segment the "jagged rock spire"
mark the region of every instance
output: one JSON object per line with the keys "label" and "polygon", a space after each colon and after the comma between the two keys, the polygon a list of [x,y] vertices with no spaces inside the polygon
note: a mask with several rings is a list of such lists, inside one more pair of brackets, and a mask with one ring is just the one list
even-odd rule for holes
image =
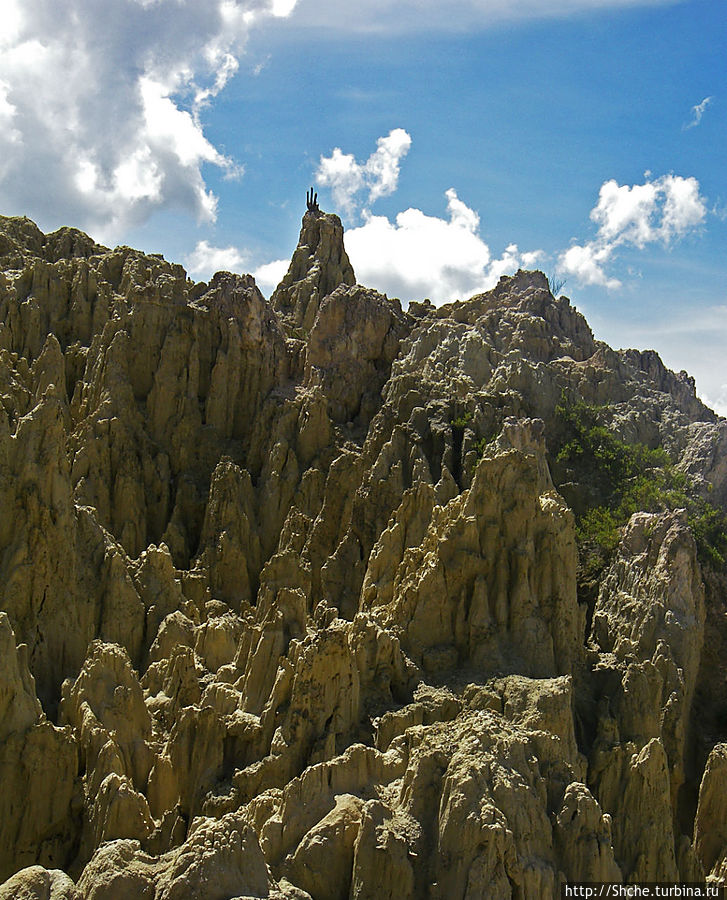
{"label": "jagged rock spire", "polygon": [[307,209],[303,217],[299,240],[286,275],[271,297],[272,306],[289,326],[299,329],[310,330],[322,300],[340,285],[354,285],[357,280],[344,246],[343,227],[338,215],[322,212],[318,206],[317,197],[312,188],[307,195]]}

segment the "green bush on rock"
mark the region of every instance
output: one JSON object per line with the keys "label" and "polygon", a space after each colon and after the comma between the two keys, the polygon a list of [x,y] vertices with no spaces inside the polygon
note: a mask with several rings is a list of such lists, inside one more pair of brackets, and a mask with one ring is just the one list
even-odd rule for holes
{"label": "green bush on rock", "polygon": [[603,424],[605,408],[581,402],[569,403],[563,399],[556,409],[559,439],[553,455],[558,467],[565,471],[569,480],[589,487],[589,501],[576,517],[582,574],[585,580],[591,580],[603,569],[617,547],[622,529],[633,513],[641,511],[654,512],[684,508],[695,539],[701,564],[718,568],[724,567],[727,560],[727,516],[698,495],[691,480],[675,467],[667,452],[662,447],[650,448],[641,443],[629,443],[620,439]]}

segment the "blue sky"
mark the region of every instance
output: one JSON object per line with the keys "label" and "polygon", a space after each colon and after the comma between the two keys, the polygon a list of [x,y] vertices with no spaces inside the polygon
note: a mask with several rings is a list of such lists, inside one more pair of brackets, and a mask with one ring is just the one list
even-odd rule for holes
{"label": "blue sky", "polygon": [[727,414],[727,159],[727,5],[721,0],[671,2],[623,0],[457,0],[360,0],[347,15],[331,0],[71,0],[6,0],[0,42],[0,213],[30,215],[45,231],[67,223],[83,228],[108,244],[128,243],[184,263],[195,277],[207,277],[216,266],[254,272],[267,293],[295,248],[307,186],[317,184],[322,208],[341,214],[358,279],[407,300],[430,295],[435,302],[481,290],[521,264],[567,279],[564,291],[587,316],[597,336],[614,345],[658,349],[669,366],[695,374],[699,393]]}

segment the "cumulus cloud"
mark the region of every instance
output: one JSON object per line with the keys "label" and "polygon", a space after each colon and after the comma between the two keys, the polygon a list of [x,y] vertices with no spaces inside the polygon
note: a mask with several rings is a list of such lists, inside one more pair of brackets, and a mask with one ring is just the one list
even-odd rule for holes
{"label": "cumulus cloud", "polygon": [[195,248],[184,260],[188,273],[194,278],[200,280],[208,280],[216,271],[239,271],[241,266],[245,263],[246,259],[245,255],[233,246],[223,247],[215,247],[210,245],[208,241],[202,240],[197,243]]}
{"label": "cumulus cloud", "polygon": [[73,220],[105,240],[162,208],[183,209],[203,221],[213,221],[218,201],[205,183],[204,166],[214,166],[234,178],[242,169],[206,138],[200,114],[235,72],[251,26],[265,16],[288,16],[296,0],[195,0],[194,4],[171,0],[110,0],[102,5],[94,0],[4,0],[0,48],[0,200],[5,210],[26,213],[51,226]]}
{"label": "cumulus cloud", "polygon": [[387,136],[378,138],[377,148],[364,163],[359,163],[352,154],[344,154],[340,148],[334,148],[330,157],[321,156],[315,179],[318,186],[330,188],[334,201],[338,207],[350,214],[358,204],[358,194],[367,190],[366,204],[371,204],[381,197],[392,194],[397,188],[401,161],[409,151],[412,141],[411,137],[403,128],[394,128]]}
{"label": "cumulus cloud", "polygon": [[[192,252],[185,257],[184,264],[190,276],[195,279],[208,281],[217,271],[229,271],[236,272],[249,271],[250,257],[248,253],[234,246],[220,247],[213,246],[206,240],[200,240]],[[286,273],[290,263],[289,259],[278,259],[253,269],[252,273],[260,289],[268,296],[278,285]]]}
{"label": "cumulus cloud", "polygon": [[286,259],[279,259],[260,266],[253,273],[257,283],[261,290],[268,295],[275,289],[282,280],[290,264],[290,260]]}
{"label": "cumulus cloud", "polygon": [[701,102],[692,107],[691,111],[692,113],[692,119],[682,127],[684,131],[694,127],[698,126],[708,105],[710,104],[713,98],[710,96],[704,98]]}
{"label": "cumulus cloud", "polygon": [[612,290],[621,286],[621,282],[615,278],[609,278],[603,269],[603,265],[611,258],[613,247],[607,244],[600,247],[596,241],[585,245],[573,245],[559,257],[558,266],[559,273],[575,277],[580,284],[602,286]]}
{"label": "cumulus cloud", "polygon": [[[365,162],[358,162],[353,155],[336,148],[329,157],[322,156],[314,178],[320,187],[329,187],[336,205],[351,216],[360,208],[362,195],[366,206],[360,213],[361,224],[346,232],[346,248],[359,281],[406,301],[428,298],[438,304],[486,290],[494,286],[501,275],[511,273],[523,266],[532,267],[542,255],[541,250],[522,254],[515,243],[507,246],[500,257],[493,259],[490,249],[481,236],[479,214],[460,199],[453,187],[446,191],[447,218],[427,215],[417,208],[410,208],[398,213],[393,222],[387,216],[373,215],[368,207],[381,197],[392,194],[397,188],[401,162],[412,145],[411,136],[402,128],[396,128],[377,140],[377,148]],[[285,271],[283,261],[277,261],[255,273],[263,284],[263,277],[277,284]]]}
{"label": "cumulus cloud", "polygon": [[701,225],[707,214],[706,199],[700,194],[700,185],[696,178],[669,174],[652,181],[647,179],[642,185],[620,185],[614,180],[607,181],[600,187],[598,203],[591,212],[590,219],[599,226],[595,239],[584,244],[575,244],[561,254],[558,261],[558,271],[565,275],[573,276],[582,284],[599,285],[613,290],[622,284],[617,278],[608,276],[604,267],[613,257],[619,247],[630,246],[642,249],[646,244],[658,242],[666,246]]}
{"label": "cumulus cloud", "polygon": [[493,258],[490,249],[479,234],[479,215],[461,200],[453,188],[446,192],[448,218],[425,215],[420,209],[411,208],[399,213],[393,222],[386,217],[366,214],[362,225],[346,232],[346,248],[359,281],[406,301],[430,298],[436,305],[493,288],[501,275],[513,273],[522,266],[531,267],[541,256],[540,251],[521,253],[515,244],[508,245],[499,258]]}

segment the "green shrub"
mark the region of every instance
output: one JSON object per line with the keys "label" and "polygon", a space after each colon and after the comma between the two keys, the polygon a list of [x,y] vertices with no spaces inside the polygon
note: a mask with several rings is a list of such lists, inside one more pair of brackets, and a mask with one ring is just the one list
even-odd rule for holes
{"label": "green shrub", "polygon": [[472,418],[472,412],[467,411],[462,414],[456,417],[451,421],[451,425],[455,428],[460,429],[464,429]]}
{"label": "green shrub", "polygon": [[698,495],[691,480],[683,473],[675,469],[672,460],[663,448],[651,448],[639,443],[630,444],[620,439],[601,423],[605,408],[579,402],[571,404],[561,401],[556,412],[561,439],[555,454],[556,461],[566,467],[570,477],[578,483],[590,485],[593,499],[576,519],[578,541],[581,552],[581,566],[587,576],[592,577],[608,562],[617,546],[623,527],[635,511],[658,512],[683,508],[687,510],[688,521],[694,535],[700,562],[721,569],[727,561],[727,516]]}
{"label": "green shrub", "polygon": [[484,456],[487,446],[495,439],[487,436],[483,436],[475,445],[475,450],[477,454],[477,458],[480,459]]}

